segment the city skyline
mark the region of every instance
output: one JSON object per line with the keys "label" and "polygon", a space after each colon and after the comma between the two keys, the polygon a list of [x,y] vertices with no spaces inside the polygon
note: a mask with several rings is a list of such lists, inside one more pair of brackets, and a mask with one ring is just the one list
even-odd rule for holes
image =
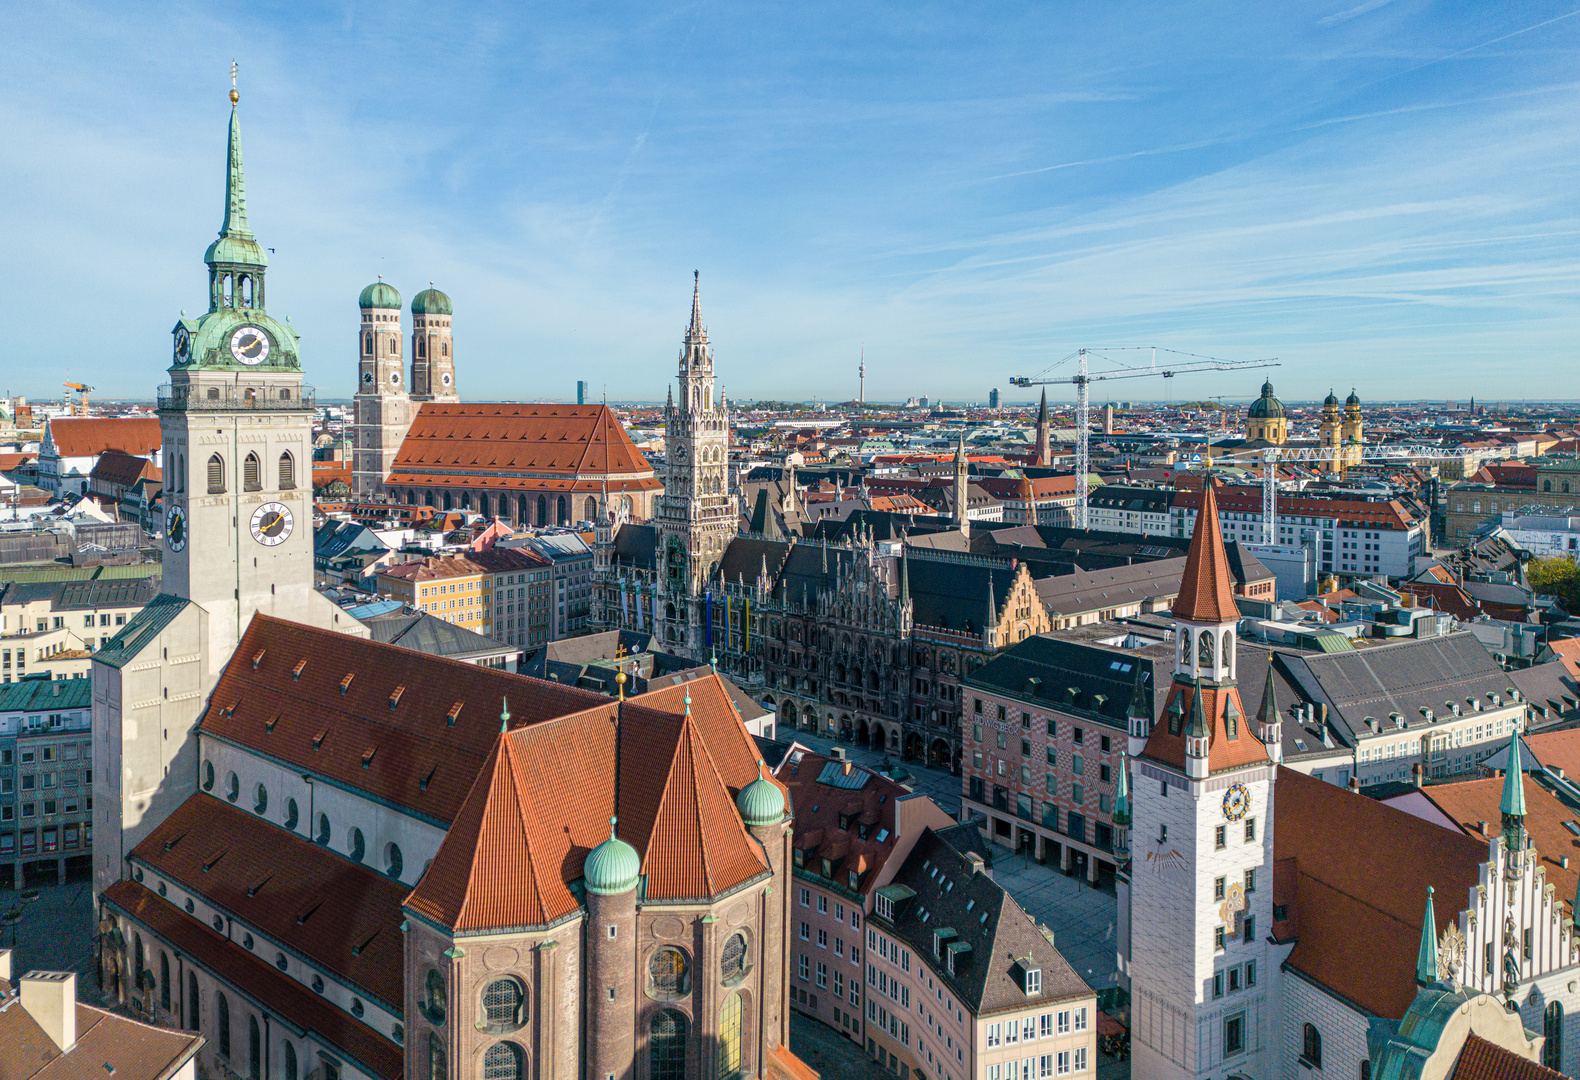
{"label": "city skyline", "polygon": [[[601,23],[398,6],[320,16],[264,5],[221,24],[195,8],[135,6],[107,15],[69,6],[7,15],[18,56],[2,79],[16,206],[3,235],[11,254],[0,280],[15,306],[6,391],[56,397],[66,372],[107,396],[144,397],[164,378],[169,326],[204,303],[200,251],[220,222],[215,190],[230,60],[239,61],[252,223],[280,273],[268,307],[302,331],[306,376],[330,397],[349,396],[355,374],[356,292],[381,273],[408,299],[431,279],[455,299],[458,382],[470,399],[568,397],[580,377],[611,398],[661,400],[685,322],[687,272],[698,266],[723,388],[734,398],[849,400],[864,344],[869,401],[925,395],[973,402],[1083,345],[1126,340],[1244,360],[1277,355],[1280,396],[1299,402],[1354,384],[1364,401],[1550,396],[1547,365],[1574,359],[1574,166],[1580,158],[1572,69],[1580,11],[1544,4],[1507,12],[1371,0],[1215,15],[998,12],[990,25],[942,8],[908,20],[898,8],[833,21],[812,8],[773,14],[635,8]],[[1179,379],[1175,401],[1256,387],[1260,370]]]}

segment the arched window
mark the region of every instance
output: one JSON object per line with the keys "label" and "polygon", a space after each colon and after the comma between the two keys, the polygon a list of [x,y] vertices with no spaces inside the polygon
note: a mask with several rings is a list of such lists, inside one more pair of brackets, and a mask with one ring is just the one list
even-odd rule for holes
{"label": "arched window", "polygon": [[481,1001],[485,1029],[496,1034],[501,1034],[516,1030],[523,1024],[525,996],[523,986],[513,978],[501,978],[488,983],[484,988]]}
{"label": "arched window", "polygon": [[260,462],[256,454],[249,452],[244,459],[243,486],[245,491],[256,491],[261,490]]}
{"label": "arched window", "polygon": [[1200,631],[1198,635],[1198,662],[1200,667],[1209,668],[1213,667],[1214,641],[1214,635],[1209,631]]}
{"label": "arched window", "polygon": [[318,831],[316,839],[319,844],[327,845],[330,841],[331,831],[330,824],[327,814],[320,813],[318,821]]}
{"label": "arched window", "polygon": [[721,1012],[719,1031],[719,1061],[718,1080],[737,1080],[741,1075],[742,1060],[741,1047],[742,1023],[741,995],[737,993],[727,997]]}
{"label": "arched window", "polygon": [[685,996],[689,991],[689,964],[684,954],[677,949],[667,947],[656,950],[649,961],[649,995],[660,1000],[672,1000]]}
{"label": "arched window", "polygon": [[1225,667],[1233,664],[1235,633],[1232,629],[1223,633],[1219,651],[1220,660]]}
{"label": "arched window", "polygon": [[220,396],[218,387],[211,387],[206,390],[206,398],[210,400],[218,400]]}
{"label": "arched window", "polygon": [[1550,493],[1552,490],[1552,484],[1551,480],[1545,480],[1543,483],[1543,491]]}
{"label": "arched window", "polygon": [[584,506],[584,520],[593,521],[597,520],[597,507],[596,500],[590,496],[586,498]]}
{"label": "arched window", "polygon": [[625,516],[629,517],[632,511],[633,505],[631,497],[627,495],[621,497],[621,505],[622,511]]}
{"label": "arched window", "polygon": [[485,518],[490,517],[490,497],[485,493],[480,493],[479,498],[479,514]]}
{"label": "arched window", "polygon": [[160,958],[160,1007],[169,1012],[171,1005],[170,971],[168,955],[161,949]]}
{"label": "arched window", "polygon": [[685,1080],[686,1048],[688,1025],[686,1018],[680,1013],[673,1010],[666,1009],[656,1012],[651,1021],[649,1047],[650,1080]]}
{"label": "arched window", "polygon": [[198,983],[195,972],[188,972],[186,1003],[188,1018],[187,1028],[193,1030],[198,1030],[200,1026],[200,995]]}
{"label": "arched window", "polygon": [[291,490],[295,488],[294,458],[290,452],[286,451],[281,453],[278,464],[278,489],[283,490]]}
{"label": "arched window", "polygon": [[359,827],[352,827],[349,832],[348,843],[348,856],[354,861],[359,863],[363,860],[365,852],[365,840],[364,835]]}
{"label": "arched window", "polygon": [[447,490],[443,496],[443,509],[447,511],[454,509],[453,502],[453,494]]}
{"label": "arched window", "polygon": [[486,1052],[483,1059],[483,1080],[521,1080],[523,1073],[524,1056],[521,1048],[510,1042],[501,1042],[493,1045]]}
{"label": "arched window", "polygon": [[1543,1049],[1543,1064],[1556,1071],[1562,1071],[1563,1050],[1562,1045],[1564,1013],[1562,1004],[1555,1000],[1548,1005],[1544,1012],[1544,1029],[1545,1041]]}
{"label": "arched window", "polygon": [[448,357],[448,347],[446,342],[441,341],[441,357]]}
{"label": "arched window", "polygon": [[283,1080],[298,1080],[298,1071],[296,1051],[294,1045],[287,1040],[282,1043]]}
{"label": "arched window", "polygon": [[428,1040],[428,1080],[448,1080],[447,1058],[443,1043],[439,1036],[435,1033],[430,1032]]}
{"label": "arched window", "polygon": [[557,524],[563,525],[568,523],[569,517],[568,503],[566,497],[562,495],[557,498]]}
{"label": "arched window", "polygon": [[386,872],[389,877],[399,880],[403,867],[403,858],[401,850],[398,845],[392,842],[387,845],[386,854]]}
{"label": "arched window", "polygon": [[401,337],[397,334],[392,334],[391,339],[391,356],[399,356],[401,351]]}
{"label": "arched window", "polygon": [[249,1015],[248,1056],[249,1080],[261,1080],[261,1041],[259,1025],[256,1016]]}
{"label": "arched window", "polygon": [[212,791],[215,781],[215,771],[212,761],[205,761],[203,768],[203,777],[202,786],[205,791]]}
{"label": "arched window", "polygon": [[235,803],[239,796],[239,779],[236,773],[233,771],[228,773],[225,791],[225,795],[228,801]]}
{"label": "arched window", "polygon": [[416,339],[416,354],[417,358],[426,358],[425,339],[419,336]]}
{"label": "arched window", "polygon": [[218,1017],[217,1022],[220,1053],[228,1058],[232,1054],[229,1010],[228,1001],[224,994],[221,992],[217,994],[217,1009]]}
{"label": "arched window", "polygon": [[285,809],[284,827],[294,831],[298,823],[299,817],[299,810],[297,802],[294,798],[288,798]]}
{"label": "arched window", "polygon": [[444,975],[438,969],[430,969],[426,977],[421,1011],[429,1022],[441,1027],[445,1022],[447,1011],[447,999]]}
{"label": "arched window", "polygon": [[1371,1080],[1371,1062],[1367,1059],[1363,1059],[1359,1065],[1359,1080]]}
{"label": "arched window", "polygon": [[262,814],[267,810],[268,802],[268,794],[266,786],[260,782],[255,789],[254,807],[255,813]]}
{"label": "arched window", "polygon": [[1312,1023],[1305,1023],[1303,1029],[1303,1042],[1302,1059],[1314,1068],[1321,1069],[1322,1042],[1320,1033]]}
{"label": "arched window", "polygon": [[215,454],[210,457],[207,466],[207,486],[209,494],[217,494],[226,492],[224,462],[220,455]]}
{"label": "arched window", "polygon": [[134,975],[133,990],[140,993],[144,988],[144,983],[146,975],[146,965],[144,947],[140,934],[134,932]]}
{"label": "arched window", "polygon": [[540,494],[537,499],[537,524],[541,526],[549,524],[548,517],[547,501],[545,496]]}
{"label": "arched window", "polygon": [[364,334],[364,343],[363,347],[364,355],[373,356],[374,348],[374,336],[371,331]]}
{"label": "arched window", "polygon": [[747,957],[748,953],[746,935],[742,932],[737,932],[728,938],[722,950],[721,965],[721,980],[727,984],[732,984],[744,976],[747,970]]}

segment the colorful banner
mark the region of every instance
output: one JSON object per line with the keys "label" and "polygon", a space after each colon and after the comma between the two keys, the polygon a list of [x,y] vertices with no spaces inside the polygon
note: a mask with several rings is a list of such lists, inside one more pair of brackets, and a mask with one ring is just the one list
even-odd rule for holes
{"label": "colorful banner", "polygon": [[637,626],[638,631],[645,631],[644,616],[642,602],[642,591],[640,585],[637,585],[636,602]]}
{"label": "colorful banner", "polygon": [[622,625],[629,626],[631,619],[630,605],[626,579],[622,576],[620,579],[620,590],[622,617]]}

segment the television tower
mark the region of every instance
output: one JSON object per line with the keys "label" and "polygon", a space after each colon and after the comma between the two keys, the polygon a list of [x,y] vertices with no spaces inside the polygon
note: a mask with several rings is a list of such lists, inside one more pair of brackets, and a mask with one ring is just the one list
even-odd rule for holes
{"label": "television tower", "polygon": [[864,359],[864,345],[861,351],[861,361],[858,369],[859,381],[858,403],[864,404],[865,400],[864,393],[865,368]]}

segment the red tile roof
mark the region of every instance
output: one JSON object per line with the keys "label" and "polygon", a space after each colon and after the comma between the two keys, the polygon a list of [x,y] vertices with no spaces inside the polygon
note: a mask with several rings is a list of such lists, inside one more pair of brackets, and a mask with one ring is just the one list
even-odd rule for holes
{"label": "red tile roof", "polygon": [[[393,463],[389,483],[476,486],[499,489],[561,487],[567,490],[599,491],[601,477],[609,477],[609,491],[661,490],[651,464],[641,455],[611,409],[603,405],[525,404],[454,404],[426,403],[421,406]],[[502,473],[532,473],[530,478]]]}
{"label": "red tile roof", "polygon": [[[428,871],[406,902],[411,912],[459,932],[543,925],[574,911],[578,904],[569,886],[579,878],[587,853],[608,837],[608,817],[618,816],[618,835],[640,855],[647,899],[699,899],[719,895],[767,871],[767,865],[741,822],[733,798],[756,777],[759,757],[718,675],[618,703],[605,699],[585,711],[509,731],[497,744]],[[663,704],[691,693],[691,709],[671,713]]]}
{"label": "red tile roof", "polygon": [[502,705],[508,697],[516,723],[536,723],[608,701],[600,694],[259,615],[254,618],[212,694],[200,727],[207,737],[220,738],[367,793],[441,825],[453,821],[498,737]]}
{"label": "red tile roof", "polygon": [[1471,1033],[1467,1036],[1448,1080],[1561,1080],[1563,1074]]}
{"label": "red tile roof", "polygon": [[48,437],[61,458],[96,456],[112,448],[136,456],[145,456],[157,452],[161,445],[160,423],[158,417],[88,418],[53,418],[48,425]]}
{"label": "red tile roof", "polygon": [[1175,617],[1199,622],[1220,623],[1235,621],[1239,618],[1221,532],[1214,485],[1208,485],[1203,510],[1197,517],[1178,595],[1172,607]]}
{"label": "red tile roof", "polygon": [[400,931],[401,903],[409,889],[365,866],[359,866],[293,833],[208,794],[193,794],[130,853],[132,860],[192,891],[325,968],[340,975],[399,1013],[402,1008],[403,953]]}
{"label": "red tile roof", "polygon": [[[1480,866],[1487,856],[1486,845],[1343,788],[1281,767],[1274,785],[1274,903],[1288,906],[1288,918],[1274,927],[1275,938],[1296,941],[1287,963],[1336,995],[1375,1015],[1401,1020],[1415,998],[1414,975],[1428,885],[1435,887],[1439,898],[1463,897],[1478,883]],[[1446,902],[1434,905],[1439,934],[1459,917],[1458,905]]]}
{"label": "red tile roof", "polygon": [[[1204,717],[1209,728],[1210,748],[1208,762],[1209,773],[1217,773],[1268,762],[1265,748],[1253,729],[1235,686],[1218,687],[1207,684],[1196,687],[1175,681],[1171,684],[1165,709],[1165,718],[1157,723],[1140,756],[1183,771],[1185,767],[1185,740],[1183,732],[1191,717],[1195,696],[1198,692],[1202,695]],[[1177,699],[1182,711],[1181,735],[1170,734],[1166,713]],[[1237,736],[1231,740],[1228,731],[1225,707],[1231,700],[1240,713]]]}
{"label": "red tile roof", "polygon": [[119,881],[103,893],[105,904],[124,913],[232,987],[260,1002],[297,1027],[317,1035],[373,1075],[390,1080],[400,1080],[403,1072],[403,1053],[393,1042],[250,952],[188,916],[141,885],[131,881]]}
{"label": "red tile roof", "polygon": [[4,1060],[0,1060],[0,1077],[4,1080],[109,1080],[162,1080],[175,1075],[206,1041],[200,1034],[143,1023],[78,1002],[75,1007],[76,1041],[71,1049],[64,1052],[23,1006],[12,997],[19,992],[19,983],[0,980],[0,1000],[10,999],[0,1013],[0,1045],[4,1050]]}
{"label": "red tile roof", "polygon": [[[804,866],[820,874],[819,860],[828,857],[837,876],[858,868],[863,877],[858,882],[863,893],[876,884],[882,869],[898,842],[898,803],[908,790],[889,778],[846,761],[840,775],[866,773],[869,779],[858,789],[819,783],[820,774],[834,759],[807,752],[797,760],[782,762],[776,776],[787,785],[795,812],[795,848],[804,853]],[[858,826],[866,826],[866,838],[862,840]],[[887,836],[879,843],[878,834],[887,829]],[[841,817],[847,820],[848,828],[840,829]]]}

